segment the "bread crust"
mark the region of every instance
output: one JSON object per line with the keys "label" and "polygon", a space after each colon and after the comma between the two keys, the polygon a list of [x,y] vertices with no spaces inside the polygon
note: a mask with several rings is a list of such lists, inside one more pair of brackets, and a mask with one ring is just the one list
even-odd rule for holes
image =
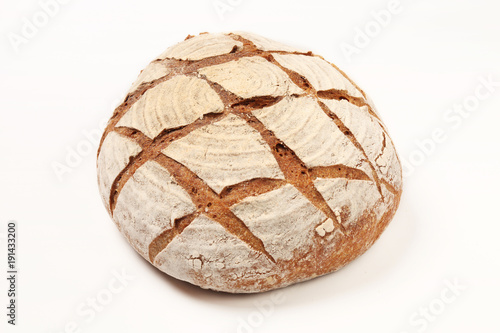
{"label": "bread crust", "polygon": [[112,219],[133,247],[147,260],[165,273],[204,288],[233,293],[259,292],[283,287],[338,270],[362,254],[376,241],[393,217],[399,204],[402,190],[401,166],[392,141],[374,106],[363,91],[339,69],[313,53],[300,51],[249,33],[193,35],[167,50],[144,70],[121,105],[116,109],[101,139],[97,162],[99,188],[105,205]]}

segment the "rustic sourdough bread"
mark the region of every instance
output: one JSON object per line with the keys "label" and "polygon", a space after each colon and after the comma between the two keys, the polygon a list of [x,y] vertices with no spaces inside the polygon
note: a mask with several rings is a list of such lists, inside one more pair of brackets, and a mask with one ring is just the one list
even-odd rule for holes
{"label": "rustic sourdough bread", "polygon": [[382,121],[363,91],[336,67],[313,53],[298,50],[250,33],[193,35],[167,50],[143,70],[123,102],[115,111],[102,137],[97,162],[99,188],[105,205],[115,223],[137,252],[163,272],[204,288],[237,293],[258,292],[286,286],[337,270],[367,250],[379,236],[392,218],[398,206],[402,189],[401,168],[394,146]]}

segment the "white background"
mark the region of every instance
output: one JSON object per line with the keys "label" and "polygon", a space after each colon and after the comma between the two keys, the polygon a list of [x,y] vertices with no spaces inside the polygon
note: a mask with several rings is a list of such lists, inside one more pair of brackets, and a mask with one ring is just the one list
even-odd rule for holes
{"label": "white background", "polygon": [[[273,332],[499,332],[500,290],[499,158],[500,84],[479,102],[474,91],[488,92],[480,80],[500,81],[500,4],[494,0],[401,0],[399,13],[392,15],[389,23],[377,31],[372,12],[388,8],[388,0],[340,1],[265,1],[255,0],[155,1],[151,0],[67,1],[44,23],[42,5],[36,0],[0,1],[1,48],[0,75],[0,161],[1,281],[0,285],[1,325],[11,332]],[[233,30],[246,30],[320,54],[343,69],[373,98],[392,136],[402,160],[415,167],[406,173],[403,198],[397,215],[377,243],[363,256],[338,272],[277,291],[252,295],[231,295],[206,291],[163,275],[134,252],[108,217],[97,191],[95,167],[96,145],[87,139],[83,132],[100,132],[99,123],[108,119],[115,105],[144,66],[167,47],[201,31],[224,32]],[[6,225],[8,220],[18,221],[18,326],[6,325]],[[114,282],[113,272],[123,271],[134,278],[93,316],[88,303],[91,298],[109,296],[108,284]],[[83,153],[59,179],[53,167],[58,163],[66,165],[70,151],[91,145],[91,153]],[[17,46],[10,41],[15,35],[23,39],[23,26],[34,20],[40,27]],[[368,45],[361,45],[356,35],[367,27],[371,29]],[[447,139],[430,144],[434,130],[441,129]],[[452,109],[469,102],[469,113],[459,116]],[[227,3],[232,9],[218,15],[215,4]],[[358,50],[350,57],[341,49],[349,43]],[[448,284],[459,283],[461,290],[449,290]],[[429,318],[419,314],[429,308]],[[423,150],[416,142],[427,142]]]}

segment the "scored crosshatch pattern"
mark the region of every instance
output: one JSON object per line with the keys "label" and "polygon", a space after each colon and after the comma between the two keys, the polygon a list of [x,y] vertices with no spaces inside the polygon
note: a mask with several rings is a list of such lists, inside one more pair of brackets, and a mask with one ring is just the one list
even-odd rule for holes
{"label": "scored crosshatch pattern", "polygon": [[[304,76],[282,65],[273,55],[289,55],[320,58],[309,52],[271,50],[267,51],[260,50],[250,40],[234,34],[226,35],[236,43],[229,53],[194,60],[169,58],[156,60],[173,68],[165,71],[166,75],[141,84],[135,84],[136,90],[132,92],[115,112],[104,133],[98,153],[100,156],[103,143],[110,133],[116,133],[131,140],[142,148],[141,152],[130,157],[129,163],[115,176],[109,195],[109,212],[113,215],[121,191],[138,169],[150,161],[154,161],[166,169],[172,177],[187,193],[196,207],[196,211],[177,218],[152,240],[149,246],[149,259],[152,263],[158,254],[198,216],[204,215],[219,223],[228,231],[273,262],[274,258],[268,253],[261,239],[254,235],[241,219],[236,216],[229,208],[248,197],[260,195],[277,189],[289,184],[293,186],[334,224],[335,229],[344,234],[347,229],[339,222],[338,217],[315,186],[314,180],[318,178],[341,178],[372,182],[376,185],[379,194],[383,198],[382,184],[391,194],[398,192],[393,184],[379,176],[374,163],[368,156],[363,147],[356,137],[344,123],[327,105],[329,100],[344,101],[356,107],[362,107],[378,125],[383,133],[385,146],[385,129],[378,116],[366,101],[364,93],[341,72],[337,72],[345,79],[344,85],[350,89],[330,89],[318,91]],[[242,91],[239,96],[232,91],[226,90],[232,88],[211,80],[207,75],[217,79],[217,71],[208,71],[207,68],[212,68],[243,59],[250,59],[258,57],[278,70],[282,71],[290,82],[286,86],[295,88],[284,90],[289,93],[289,98],[313,98],[319,107],[351,143],[363,155],[363,162],[369,166],[369,173],[358,168],[341,164],[312,167],[308,167],[287,144],[261,122],[253,111],[271,107],[281,102],[285,97],[282,90],[267,92],[263,86],[256,87],[259,93],[269,93],[265,95],[257,95]],[[187,166],[168,156],[169,146],[196,131],[214,125],[230,115],[236,116],[245,121],[261,138],[265,142],[283,175],[284,179],[260,177],[229,185],[218,191],[208,186],[205,180]],[[144,100],[150,90],[178,77],[192,78],[206,83],[222,102],[223,108],[203,115],[192,122],[156,130],[157,136],[147,135],[136,128],[121,125],[128,123],[122,121],[136,104]],[[349,94],[347,90],[356,91],[356,97]]]}

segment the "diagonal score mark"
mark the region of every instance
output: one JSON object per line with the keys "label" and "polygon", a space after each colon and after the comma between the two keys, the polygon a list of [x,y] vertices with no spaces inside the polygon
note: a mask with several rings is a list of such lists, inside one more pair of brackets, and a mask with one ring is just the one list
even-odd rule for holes
{"label": "diagonal score mark", "polygon": [[[350,103],[361,108],[362,107],[366,107],[370,115],[375,118],[379,122],[381,121],[380,117],[376,114],[370,105],[362,98],[349,95],[347,91],[345,90],[333,89],[327,90],[317,91],[317,95],[319,98],[326,99],[341,101],[341,100],[345,100]],[[385,128],[384,131],[385,133]]]}
{"label": "diagonal score mark", "polygon": [[384,133],[386,132],[382,132],[383,138],[382,147],[380,151],[380,152],[375,159],[375,161],[376,163],[378,159],[382,157],[384,153],[387,146],[387,142],[386,137],[388,136]]}
{"label": "diagonal score mark", "polygon": [[382,179],[382,184],[386,187],[388,191],[392,193],[393,195],[398,196],[399,194],[398,190],[391,184],[388,181],[384,179]]}
{"label": "diagonal score mark", "polygon": [[262,178],[255,178],[253,179],[244,181],[233,185],[227,186],[222,190],[219,196],[226,205],[230,207],[241,201],[246,198],[252,196],[257,196],[280,188],[289,183],[285,180],[280,179]]}
{"label": "diagonal score mark", "polygon": [[196,174],[180,163],[160,153],[154,160],[166,169],[181,187],[190,195],[191,199],[200,212],[218,223],[230,233],[244,242],[253,249],[265,255],[271,261],[275,263],[274,259],[267,251],[261,239],[254,235],[241,219],[240,219],[230,210],[213,190],[201,179]]}
{"label": "diagonal score mark", "polygon": [[329,64],[333,67],[347,80],[360,92],[364,99],[367,99],[367,95],[346,73],[333,63],[330,62],[320,55],[314,55],[319,58],[320,58]]}
{"label": "diagonal score mark", "polygon": [[[231,108],[242,107],[253,110],[271,106],[281,101],[284,97],[285,96],[257,96],[238,102],[237,102],[231,105]],[[213,82],[212,82],[212,84],[217,84]]]}
{"label": "diagonal score mark", "polygon": [[[137,129],[123,126],[119,126],[121,127],[115,127],[113,131],[120,135],[131,139],[140,145],[140,146],[143,150],[149,147],[153,141],[143,133]],[[178,131],[181,128],[173,128],[175,129],[170,129],[170,132]],[[163,130],[161,134],[165,134]]]}
{"label": "diagonal score mark", "polygon": [[354,168],[343,165],[335,165],[331,166],[322,166],[316,167],[309,169],[309,174],[313,179],[322,178],[330,179],[333,178],[344,178],[348,180],[360,180],[371,181],[371,178],[363,171],[359,169]]}
{"label": "diagonal score mark", "polygon": [[255,43],[235,33],[229,33],[225,35],[236,41],[243,43],[244,47],[259,53],[264,54],[269,54],[273,53],[273,54],[294,55],[315,56],[312,51],[305,52],[295,51],[274,50],[270,50],[266,51],[259,49],[255,44]]}
{"label": "diagonal score mark", "polygon": [[186,227],[197,217],[201,214],[197,211],[196,212],[189,214],[175,220],[172,227],[163,231],[150,243],[149,248],[149,258],[151,263],[153,263],[156,257],[162,250],[166,248],[171,241],[178,235],[183,232]]}

